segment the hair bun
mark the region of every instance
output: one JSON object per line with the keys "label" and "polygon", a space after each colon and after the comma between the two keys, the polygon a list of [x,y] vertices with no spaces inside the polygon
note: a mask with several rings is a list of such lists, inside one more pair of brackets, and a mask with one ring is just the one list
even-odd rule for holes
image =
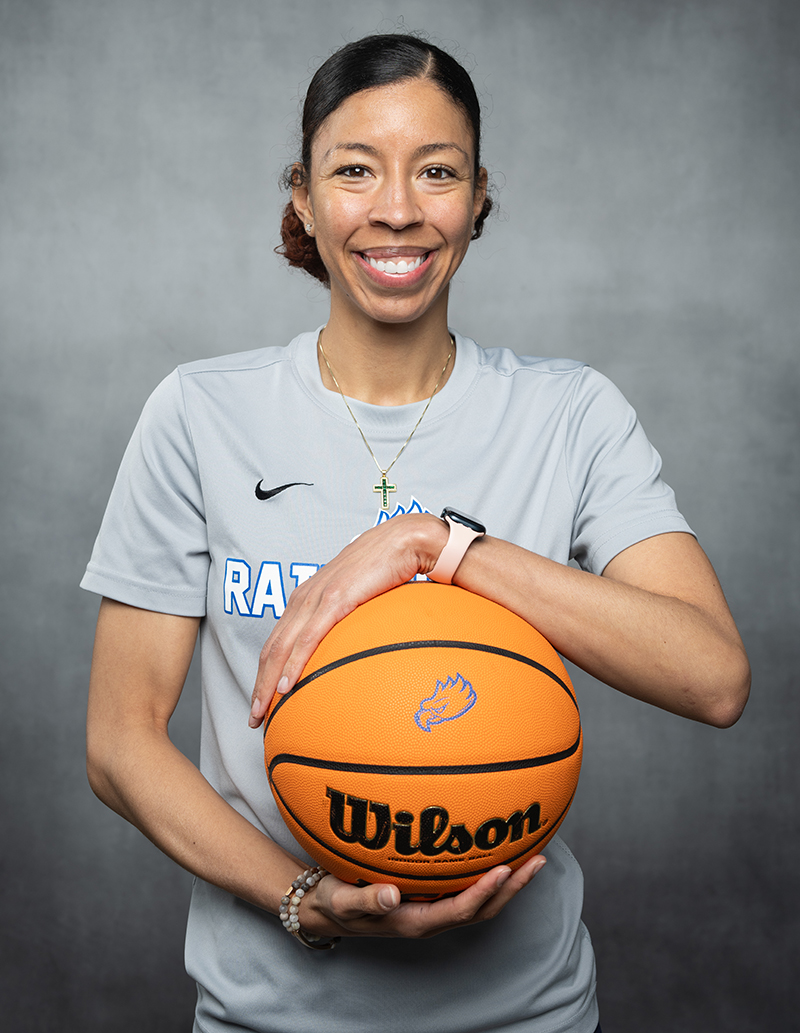
{"label": "hair bun", "polygon": [[324,284],[329,285],[328,273],[320,257],[315,240],[308,235],[302,222],[295,211],[292,202],[288,202],[284,209],[281,226],[282,244],[275,248],[275,252],[283,256],[291,266],[302,269]]}

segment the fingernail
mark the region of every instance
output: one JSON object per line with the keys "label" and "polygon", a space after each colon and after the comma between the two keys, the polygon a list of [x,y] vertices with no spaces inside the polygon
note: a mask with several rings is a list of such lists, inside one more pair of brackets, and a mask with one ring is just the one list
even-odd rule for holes
{"label": "fingernail", "polygon": [[496,885],[498,889],[502,887],[507,880],[511,874],[511,868],[506,868],[499,873],[497,878]]}
{"label": "fingernail", "polygon": [[395,908],[397,904],[395,890],[391,887],[383,887],[378,894],[378,901],[382,908],[386,910],[391,910]]}
{"label": "fingernail", "polygon": [[537,859],[537,862],[533,866],[533,875],[536,875],[544,867],[546,863],[546,859],[543,857],[541,857]]}
{"label": "fingernail", "polygon": [[286,675],[282,676],[277,685],[277,689],[276,690],[278,694],[286,694],[289,690],[289,681]]}
{"label": "fingernail", "polygon": [[260,723],[258,718],[254,712],[251,712],[248,723],[250,728],[254,728],[258,727],[259,723]]}

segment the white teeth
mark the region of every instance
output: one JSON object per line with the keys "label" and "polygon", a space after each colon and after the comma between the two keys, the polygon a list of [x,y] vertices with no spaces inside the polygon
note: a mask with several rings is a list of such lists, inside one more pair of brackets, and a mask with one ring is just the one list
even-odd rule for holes
{"label": "white teeth", "polygon": [[424,256],[420,256],[409,263],[405,260],[401,259],[396,262],[389,260],[378,260],[371,258],[368,259],[370,265],[378,271],[396,275],[404,275],[417,269],[422,263]]}

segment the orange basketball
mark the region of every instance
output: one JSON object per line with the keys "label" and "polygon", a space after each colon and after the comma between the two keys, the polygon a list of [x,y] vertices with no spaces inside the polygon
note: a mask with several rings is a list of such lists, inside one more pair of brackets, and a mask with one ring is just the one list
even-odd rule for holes
{"label": "orange basketball", "polygon": [[313,860],[347,882],[394,882],[404,894],[433,897],[461,890],[499,863],[516,868],[544,847],[564,818],[577,788],[582,752],[581,722],[574,693],[559,655],[535,629],[502,606],[459,588],[432,583],[411,583],[365,603],[335,626],[318,647],[293,690],[273,701],[265,726],[265,761],[272,791],[287,827]]}

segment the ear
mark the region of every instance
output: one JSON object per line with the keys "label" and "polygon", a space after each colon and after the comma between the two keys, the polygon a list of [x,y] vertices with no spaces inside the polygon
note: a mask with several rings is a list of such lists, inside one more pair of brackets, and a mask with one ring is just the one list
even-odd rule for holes
{"label": "ear", "polygon": [[473,206],[473,221],[477,219],[481,212],[486,198],[488,182],[488,173],[485,167],[481,167],[478,172],[475,183]]}
{"label": "ear", "polygon": [[307,183],[307,177],[302,165],[298,163],[292,168],[292,204],[297,215],[303,225],[311,224],[313,228],[314,219],[310,196]]}

